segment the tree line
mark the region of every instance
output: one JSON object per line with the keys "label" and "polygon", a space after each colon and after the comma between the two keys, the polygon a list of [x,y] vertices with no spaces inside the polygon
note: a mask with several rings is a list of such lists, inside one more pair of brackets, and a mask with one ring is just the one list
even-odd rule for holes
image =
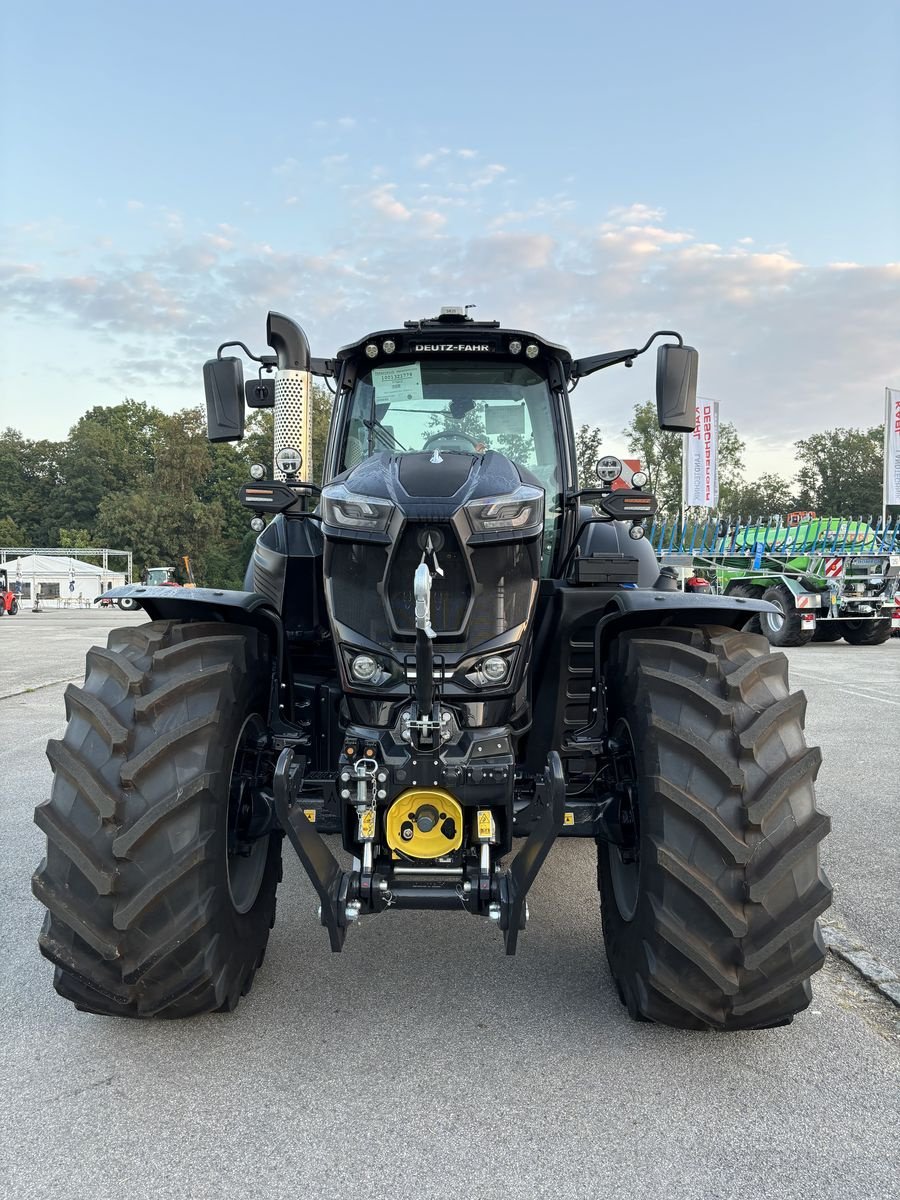
{"label": "tree line", "polygon": [[[66,441],[31,440],[9,427],[0,436],[0,546],[103,547],[132,550],[136,577],[146,565],[178,566],[183,555],[189,554],[198,584],[221,587],[240,587],[255,537],[249,528],[250,513],[237,502],[238,488],[249,479],[249,466],[257,461],[272,471],[273,410],[252,410],[242,443],[208,443],[203,409],[187,409],[169,415],[141,401],[128,399],[116,406],[92,408],[73,425]],[[331,404],[329,392],[314,388],[312,405],[314,470],[321,470]]]}
{"label": "tree line", "polygon": [[[865,429],[840,427],[816,433],[794,443],[797,472],[791,479],[773,471],[748,479],[744,463],[746,445],[732,421],[721,421],[719,431],[718,462],[719,486],[718,512],[734,517],[783,516],[798,510],[839,517],[865,517],[882,512],[884,424]],[[682,484],[682,434],[658,429],[655,403],[649,401],[635,406],[632,418],[621,434],[625,445],[648,472],[662,512],[675,513],[681,508]],[[595,459],[600,442],[598,429],[583,425],[577,433],[580,440],[591,445]]]}
{"label": "tree line", "polygon": [[[254,461],[269,467],[272,459],[273,411],[253,410],[242,443],[212,445],[206,440],[204,412],[197,407],[170,414],[141,401],[127,399],[119,405],[92,408],[75,423],[64,441],[30,440],[11,427],[0,434],[0,546],[106,547],[133,550],[136,573],[151,565],[178,565],[183,554],[190,554],[197,582],[209,586],[240,588],[255,536],[249,529],[249,514],[236,499]],[[798,473],[791,481],[773,472],[749,480],[744,473],[744,444],[732,422],[720,426],[720,512],[736,515],[783,515],[799,508],[837,516],[868,516],[881,508],[883,428],[827,430],[796,442]],[[654,403],[638,404],[622,436],[628,451],[641,459],[664,511],[678,511],[681,492],[681,435],[658,430]],[[576,456],[582,485],[595,482],[594,465],[603,452],[600,428],[585,424],[576,431]],[[313,477],[321,474],[332,397],[325,389],[313,388]]]}

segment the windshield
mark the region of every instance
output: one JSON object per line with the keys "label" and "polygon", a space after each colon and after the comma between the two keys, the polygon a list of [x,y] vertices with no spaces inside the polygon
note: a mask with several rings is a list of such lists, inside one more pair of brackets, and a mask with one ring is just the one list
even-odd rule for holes
{"label": "windshield", "polygon": [[481,453],[493,449],[532,473],[545,489],[544,572],[548,569],[561,511],[561,475],[558,462],[550,392],[545,378],[525,364],[477,364],[427,360],[371,369],[356,380],[341,458],[340,470],[350,469],[367,456],[383,451],[399,452],[441,449]]}

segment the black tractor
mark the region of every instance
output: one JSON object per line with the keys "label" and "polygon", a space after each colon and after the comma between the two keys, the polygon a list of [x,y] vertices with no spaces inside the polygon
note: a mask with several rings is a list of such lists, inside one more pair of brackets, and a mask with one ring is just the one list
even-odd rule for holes
{"label": "black tractor", "polygon": [[[311,358],[304,331],[281,314],[269,313],[266,356],[227,342],[204,369],[210,439],[240,440],[246,405],[275,408],[274,466],[253,465],[240,496],[258,533],[243,592],[134,586],[117,589],[146,611],[149,622],[112,631],[107,648],[89,651],[85,684],[67,688],[68,729],[47,747],[54,774],[52,796],[35,811],[49,844],[33,885],[47,912],[39,946],[55,966],[55,988],[82,1010],[110,1015],[178,1017],[234,1008],[261,964],[272,924],[285,834],[318,893],[320,921],[337,952],[352,926],[389,909],[463,910],[495,924],[509,955],[526,925],[528,890],[558,837],[595,841],[605,952],[630,1016],[687,1028],[746,1029],[784,1024],[810,1003],[810,978],[825,958],[816,920],[832,897],[817,854],[830,822],[815,807],[814,783],[821,757],[804,739],[805,696],[789,691],[785,657],[743,626],[770,606],[750,599],[686,593],[659,567],[643,531],[657,504],[640,473],[629,489],[613,488],[623,465],[601,458],[593,486],[577,477],[568,393],[590,372],[636,360],[658,337],[657,400],[661,427],[689,432],[694,426],[697,355],[676,333],[655,333],[644,346],[580,359],[535,335],[452,310],[366,336],[327,360]],[[312,481],[310,403],[313,374],[334,382],[333,413],[319,487]],[[260,366],[246,385],[235,345]]]}

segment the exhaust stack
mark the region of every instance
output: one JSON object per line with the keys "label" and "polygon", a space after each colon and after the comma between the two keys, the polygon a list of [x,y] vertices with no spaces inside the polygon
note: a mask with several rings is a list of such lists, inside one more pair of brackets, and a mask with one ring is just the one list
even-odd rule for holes
{"label": "exhaust stack", "polygon": [[278,464],[279,451],[293,449],[299,453],[301,461],[299,469],[293,478],[302,482],[310,482],[312,475],[312,382],[310,352],[308,340],[302,328],[283,314],[270,311],[267,318],[267,342],[276,354],[278,368],[275,380],[273,479],[283,481],[289,476]]}

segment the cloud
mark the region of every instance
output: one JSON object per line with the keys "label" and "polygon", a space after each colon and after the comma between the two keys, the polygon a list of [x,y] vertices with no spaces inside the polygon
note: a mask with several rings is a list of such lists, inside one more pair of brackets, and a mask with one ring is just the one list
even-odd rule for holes
{"label": "cloud", "polygon": [[358,122],[356,118],[348,115],[344,115],[336,118],[324,119],[318,119],[312,122],[313,128],[320,130],[328,130],[349,131],[357,127]]}
{"label": "cloud", "polygon": [[411,211],[394,196],[396,184],[385,184],[373,190],[369,195],[370,204],[376,211],[393,220],[406,221],[412,216]]}
{"label": "cloud", "polygon": [[[267,242],[220,224],[193,238],[174,228],[159,232],[159,245],[142,255],[111,247],[68,269],[41,256],[40,230],[32,246],[19,235],[15,258],[0,265],[0,301],[13,319],[53,330],[73,329],[90,352],[152,391],[161,362],[170,363],[164,376],[196,391],[199,366],[221,340],[239,337],[261,350],[266,309],[272,307],[294,314],[308,330],[316,353],[324,355],[371,329],[434,313],[444,303],[478,303],[477,315],[535,331],[582,354],[642,344],[652,330],[678,328],[700,351],[700,388],[721,401],[723,418],[734,421],[742,434],[774,455],[808,432],[833,426],[877,423],[885,384],[900,385],[900,263],[810,265],[788,250],[744,241],[725,246],[669,223],[660,207],[640,202],[576,219],[564,194],[472,220],[471,193],[416,191],[417,200],[406,200],[398,184],[384,182],[348,194],[353,206],[335,235],[300,250],[267,228]],[[653,396],[653,355],[646,355],[631,371],[609,370],[586,379],[572,396],[576,420],[602,424],[612,450],[635,402]],[[45,403],[40,372],[33,372],[34,409]],[[449,202],[463,194],[471,205],[454,208]],[[528,224],[543,203],[546,215]]]}

